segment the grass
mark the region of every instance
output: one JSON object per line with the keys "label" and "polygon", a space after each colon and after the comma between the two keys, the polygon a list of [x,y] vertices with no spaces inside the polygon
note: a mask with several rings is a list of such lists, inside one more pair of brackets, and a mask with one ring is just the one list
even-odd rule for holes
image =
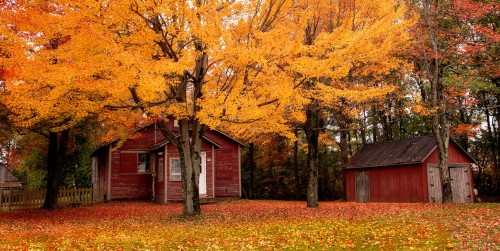
{"label": "grass", "polygon": [[251,201],[241,200],[227,203],[206,205],[202,206],[203,215],[193,217],[180,216],[181,205],[162,205],[144,202],[116,202],[50,211],[44,210],[27,210],[0,213],[0,250],[256,250],[302,250],[306,249],[333,250],[500,250],[500,204],[453,204],[443,205],[421,204],[379,203],[360,204],[355,203],[323,202],[318,209],[307,209],[304,202],[262,201]]}

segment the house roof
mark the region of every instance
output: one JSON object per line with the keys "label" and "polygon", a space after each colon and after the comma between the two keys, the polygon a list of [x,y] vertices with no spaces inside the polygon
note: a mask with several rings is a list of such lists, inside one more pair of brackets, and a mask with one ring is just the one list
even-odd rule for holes
{"label": "house roof", "polygon": [[[107,142],[99,146],[91,155],[91,156],[95,156],[100,151],[106,147],[115,143],[119,141],[119,139],[118,138]],[[210,130],[217,133],[244,147],[246,146],[241,142],[222,132],[214,129],[215,130]],[[163,140],[155,144],[148,147],[149,150],[156,150],[164,145],[169,143],[170,142],[166,139]],[[222,146],[205,135],[203,138],[218,148]],[[136,129],[136,133],[137,132],[146,128],[154,124],[150,124]],[[177,138],[180,134],[178,134],[174,136]]]}
{"label": "house roof", "polygon": [[19,182],[18,178],[13,175],[6,167],[0,164],[0,182]]}
{"label": "house roof", "polygon": [[[344,168],[360,168],[404,165],[422,163],[437,147],[433,136],[426,136],[417,138],[397,140],[378,142],[378,143],[366,145],[361,149],[352,157],[350,163]],[[457,144],[454,140],[450,139],[451,142],[455,145],[466,155],[470,158],[472,162],[476,162],[473,158]]]}
{"label": "house roof", "polygon": [[[156,150],[164,146],[170,142],[168,139],[165,139],[149,147],[149,150]],[[220,148],[222,146],[205,136],[202,138],[206,140],[215,146],[216,148]],[[177,138],[181,135],[180,134],[178,134],[174,136]]]}

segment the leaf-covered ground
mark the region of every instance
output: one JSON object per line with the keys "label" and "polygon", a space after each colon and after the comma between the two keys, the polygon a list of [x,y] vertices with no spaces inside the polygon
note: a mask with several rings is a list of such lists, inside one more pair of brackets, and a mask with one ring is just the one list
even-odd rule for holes
{"label": "leaf-covered ground", "polygon": [[500,204],[453,204],[447,205],[380,203],[371,203],[367,204],[323,202],[318,209],[307,209],[304,202],[260,201],[236,201],[202,206],[203,215],[189,218],[180,216],[181,205],[162,205],[144,202],[116,202],[51,211],[39,210],[29,210],[0,213],[0,250],[198,250],[254,250],[280,250],[284,249],[295,250],[311,249],[330,250],[500,250]]}

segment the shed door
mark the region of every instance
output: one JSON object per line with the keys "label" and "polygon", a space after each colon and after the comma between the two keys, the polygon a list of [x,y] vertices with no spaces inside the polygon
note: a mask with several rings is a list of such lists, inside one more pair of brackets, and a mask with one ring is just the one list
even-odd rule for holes
{"label": "shed door", "polygon": [[442,203],[442,188],[440,178],[439,169],[437,165],[433,164],[429,164],[428,167],[428,190],[429,202],[434,203]]}
{"label": "shed door", "polygon": [[357,171],[356,174],[355,181],[356,201],[359,202],[369,202],[370,198],[369,187],[369,172],[367,171]]}
{"label": "shed door", "polygon": [[472,202],[471,190],[470,181],[470,177],[467,164],[460,164],[456,165],[450,165],[450,174],[452,190],[453,202],[465,203],[466,202]]}

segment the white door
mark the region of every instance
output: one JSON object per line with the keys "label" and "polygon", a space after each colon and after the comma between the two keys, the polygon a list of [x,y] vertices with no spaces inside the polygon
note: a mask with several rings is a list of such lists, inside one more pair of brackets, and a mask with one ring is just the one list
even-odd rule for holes
{"label": "white door", "polygon": [[356,200],[358,202],[369,202],[370,200],[370,195],[369,176],[369,172],[367,171],[357,171],[356,173],[355,180]]}
{"label": "white door", "polygon": [[472,202],[472,198],[471,194],[472,194],[470,183],[470,177],[468,171],[468,164],[457,164],[455,165],[450,165],[450,174],[452,190],[453,202],[465,203],[466,202]]}
{"label": "white door", "polygon": [[207,190],[206,177],[207,177],[206,172],[206,152],[202,152],[200,153],[201,159],[201,165],[199,181],[199,194],[201,195],[205,195],[207,194]]}
{"label": "white door", "polygon": [[435,164],[428,164],[428,190],[429,202],[434,203],[442,203],[442,190],[440,176],[439,169],[437,165]]}

